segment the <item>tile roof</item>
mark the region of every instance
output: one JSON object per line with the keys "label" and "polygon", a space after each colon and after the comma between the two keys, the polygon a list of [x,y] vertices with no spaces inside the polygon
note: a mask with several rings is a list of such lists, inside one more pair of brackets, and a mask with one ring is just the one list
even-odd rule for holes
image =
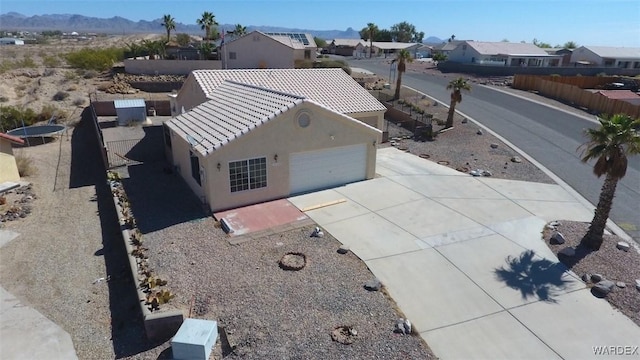
{"label": "tile roof", "polygon": [[306,49],[305,45],[299,41],[291,38],[287,36],[273,35],[265,35],[291,48],[296,49]]}
{"label": "tile roof", "polygon": [[262,87],[282,92],[298,94],[322,104],[339,113],[346,114],[365,112],[386,111],[385,107],[372,95],[341,69],[337,68],[317,68],[315,69],[244,69],[222,70],[196,70],[191,73],[204,92],[207,97],[226,80],[230,80]]}
{"label": "tile roof", "polygon": [[550,56],[544,49],[532,44],[526,43],[493,42],[486,42],[466,41],[465,43],[483,55],[497,55],[499,54],[506,55]]}
{"label": "tile roof", "polygon": [[335,46],[342,46],[355,47],[359,44],[365,45],[369,44],[369,41],[367,41],[360,39],[333,39],[332,42]]}
{"label": "tile roof", "polygon": [[166,125],[177,133],[180,137],[193,144],[193,148],[205,156],[210,153],[274,118],[278,115],[302,103],[303,97],[245,84],[229,81],[225,81],[209,94],[210,100],[199,105],[189,111],[167,121]]}
{"label": "tile roof", "polygon": [[18,144],[24,144],[24,140],[18,137],[10,135],[0,132],[0,138],[3,138],[11,142]]}
{"label": "tile roof", "polygon": [[166,125],[187,142],[192,143],[194,150],[205,156],[271,120],[283,113],[298,106],[304,102],[311,103],[357,124],[364,129],[377,133],[381,133],[381,131],[353,118],[339,113],[317,102],[301,96],[227,80],[215,89],[209,96],[210,100],[192,109],[165,122]]}
{"label": "tile roof", "polygon": [[624,47],[617,47],[595,46],[585,46],[583,47],[593,52],[599,56],[605,58],[628,59],[640,59],[640,48]]}

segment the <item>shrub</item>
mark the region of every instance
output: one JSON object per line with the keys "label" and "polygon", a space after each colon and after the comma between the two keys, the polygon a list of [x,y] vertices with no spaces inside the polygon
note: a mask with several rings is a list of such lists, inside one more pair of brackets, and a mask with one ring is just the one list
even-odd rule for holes
{"label": "shrub", "polygon": [[99,72],[95,70],[88,70],[84,72],[83,77],[83,78],[87,79],[91,79],[97,77],[99,74]]}
{"label": "shrub", "polygon": [[65,57],[68,64],[72,67],[80,69],[88,70],[105,71],[112,67],[115,62],[124,60],[124,49],[118,48],[108,48],[106,49],[83,49],[69,53]]}
{"label": "shrub", "polygon": [[8,97],[4,96],[0,96],[0,102],[7,102],[9,101]]}
{"label": "shrub", "polygon": [[44,77],[51,76],[55,74],[55,70],[54,69],[50,69],[48,68],[44,70],[43,75]]}
{"label": "shrub", "polygon": [[62,101],[68,98],[69,97],[69,93],[64,91],[59,91],[53,96],[53,100],[58,101]]}
{"label": "shrub", "polygon": [[35,173],[35,168],[32,159],[21,152],[17,152],[14,156],[20,177],[27,177]]}
{"label": "shrub", "polygon": [[37,66],[33,59],[30,56],[26,55],[25,56],[22,61],[20,61],[16,63],[16,66],[19,68],[34,68]]}
{"label": "shrub", "polygon": [[64,79],[65,81],[69,81],[78,79],[78,75],[76,72],[72,71],[66,71],[64,75]]}
{"label": "shrub", "polygon": [[26,89],[26,85],[24,84],[19,84],[18,86],[17,84],[15,90],[18,91],[24,91]]}
{"label": "shrub", "polygon": [[36,117],[36,122],[45,121],[49,121],[54,115],[58,119],[65,119],[67,115],[64,111],[52,104],[48,104],[43,106],[40,112]]}
{"label": "shrub", "polygon": [[49,55],[50,56],[44,56],[42,62],[43,60],[43,65],[47,67],[59,67],[61,63],[61,61],[58,57]]}
{"label": "shrub", "polygon": [[13,106],[0,106],[0,129],[5,132],[18,127],[21,127],[24,121],[24,125],[27,126],[34,124],[37,120],[37,114],[33,110],[29,108],[25,109],[21,109]]}
{"label": "shrub", "polygon": [[77,106],[81,106],[85,104],[86,100],[83,98],[77,98],[73,101],[73,105]]}

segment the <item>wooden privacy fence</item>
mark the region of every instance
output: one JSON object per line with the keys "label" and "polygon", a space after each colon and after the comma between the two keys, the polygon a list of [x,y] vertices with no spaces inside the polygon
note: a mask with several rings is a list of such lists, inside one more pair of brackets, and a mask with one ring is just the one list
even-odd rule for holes
{"label": "wooden privacy fence", "polygon": [[[555,81],[557,77],[528,76],[515,75],[513,83],[513,88],[529,91],[533,90],[546,97],[556,99],[581,107],[586,108],[600,114],[625,114],[635,118],[640,118],[640,106],[632,104],[626,101],[611,99],[599,94],[584,90],[578,86]],[[585,81],[581,85],[589,83]],[[603,77],[595,77],[599,78],[607,79]],[[603,83],[612,82],[610,80]],[[578,79],[577,83],[581,82]]]}

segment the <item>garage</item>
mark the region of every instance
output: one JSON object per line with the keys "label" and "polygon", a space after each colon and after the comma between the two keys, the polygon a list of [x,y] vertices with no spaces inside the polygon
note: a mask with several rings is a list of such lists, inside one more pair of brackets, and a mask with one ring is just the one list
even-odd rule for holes
{"label": "garage", "polygon": [[366,144],[356,144],[358,145],[345,146],[306,152],[292,153],[290,157],[290,194],[296,194],[314,190],[328,188],[366,179],[367,153],[366,148]]}

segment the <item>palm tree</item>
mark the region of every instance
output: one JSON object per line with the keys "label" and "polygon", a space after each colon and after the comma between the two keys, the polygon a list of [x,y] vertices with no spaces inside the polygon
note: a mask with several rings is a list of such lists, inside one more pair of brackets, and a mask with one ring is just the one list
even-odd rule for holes
{"label": "palm tree", "polygon": [[204,40],[206,40],[210,39],[210,35],[211,29],[213,26],[217,26],[218,24],[215,19],[215,17],[212,12],[205,11],[201,16],[201,18],[197,20],[197,24],[201,26],[201,29],[205,30],[205,35]]}
{"label": "palm tree", "polygon": [[372,45],[374,37],[375,37],[379,30],[377,26],[373,23],[368,23],[367,26],[367,33],[369,38],[370,44],[369,58],[373,57],[372,56],[373,50],[373,45]]}
{"label": "palm tree", "polygon": [[401,49],[397,54],[396,58],[391,62],[397,62],[397,68],[398,74],[395,91],[394,98],[396,100],[400,98],[401,80],[402,75],[406,70],[406,62],[411,62],[414,60],[411,56],[410,52],[405,49]]}
{"label": "palm tree", "polygon": [[453,127],[453,118],[455,113],[455,109],[456,105],[462,101],[462,90],[471,91],[471,86],[466,79],[460,77],[456,79],[449,82],[446,89],[452,89],[451,96],[451,101],[449,109],[446,123],[445,128],[449,128]]}
{"label": "palm tree", "polygon": [[176,25],[175,20],[171,15],[167,14],[163,16],[163,21],[162,26],[165,27],[167,34],[167,42],[170,41],[170,35],[171,31],[176,29]]}
{"label": "palm tree", "polygon": [[595,213],[587,232],[581,241],[581,245],[592,250],[599,250],[603,242],[603,234],[612,205],[618,181],[625,176],[627,168],[627,155],[640,154],[640,119],[633,119],[629,116],[624,114],[615,115],[598,118],[600,125],[597,129],[587,129],[585,132],[590,141],[580,146],[585,148],[583,154],[582,161],[596,160],[593,169],[594,174],[598,177],[606,175],[601,191]]}
{"label": "palm tree", "polygon": [[230,32],[235,38],[237,38],[241,37],[246,34],[247,29],[245,28],[247,27],[240,25],[242,24],[236,24],[234,30]]}

